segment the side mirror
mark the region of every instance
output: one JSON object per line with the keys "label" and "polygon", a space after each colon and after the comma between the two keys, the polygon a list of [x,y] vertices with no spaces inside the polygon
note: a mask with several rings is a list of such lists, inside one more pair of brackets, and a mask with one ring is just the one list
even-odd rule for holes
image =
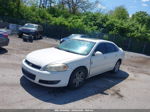
{"label": "side mirror", "polygon": [[102,52],[98,51],[97,50],[94,54],[94,56],[97,56],[102,55]]}

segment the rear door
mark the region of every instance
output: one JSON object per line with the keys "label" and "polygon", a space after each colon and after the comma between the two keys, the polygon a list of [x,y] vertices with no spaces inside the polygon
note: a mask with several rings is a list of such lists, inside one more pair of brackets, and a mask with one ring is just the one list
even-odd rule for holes
{"label": "rear door", "polygon": [[115,45],[111,43],[105,43],[106,47],[107,50],[105,56],[106,54],[107,59],[108,63],[107,61],[107,66],[108,70],[112,70],[114,67],[118,59],[118,51],[119,51],[117,47]]}

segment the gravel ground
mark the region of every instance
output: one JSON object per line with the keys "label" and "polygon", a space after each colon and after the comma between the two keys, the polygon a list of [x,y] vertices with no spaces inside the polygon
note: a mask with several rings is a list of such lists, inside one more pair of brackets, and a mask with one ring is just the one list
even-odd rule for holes
{"label": "gravel ground", "polygon": [[150,109],[150,57],[144,55],[128,52],[126,52],[125,59],[121,67],[121,71],[116,74],[113,74],[109,72],[100,75],[87,80],[85,85],[78,89],[74,90],[70,90],[67,88],[49,88],[40,86],[32,83],[27,80],[22,76],[21,69],[21,62],[29,52],[38,49],[46,48],[58,45],[58,41],[52,39],[48,39],[38,40],[31,43],[23,42],[21,39],[14,36],[10,36],[10,42],[9,46],[0,49],[0,77],[1,81],[0,82],[0,108],[3,109],[117,109]]}

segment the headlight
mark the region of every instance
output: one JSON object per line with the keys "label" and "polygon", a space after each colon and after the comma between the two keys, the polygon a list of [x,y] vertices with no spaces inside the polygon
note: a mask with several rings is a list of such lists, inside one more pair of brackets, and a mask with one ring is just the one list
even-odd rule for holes
{"label": "headlight", "polygon": [[46,71],[58,71],[58,72],[62,71],[66,71],[68,68],[69,67],[65,64],[50,64],[46,66],[45,66],[43,70]]}

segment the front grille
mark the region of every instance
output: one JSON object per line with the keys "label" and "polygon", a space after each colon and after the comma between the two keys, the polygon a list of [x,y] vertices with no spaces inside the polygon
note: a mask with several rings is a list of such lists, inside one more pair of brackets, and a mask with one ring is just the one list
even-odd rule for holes
{"label": "front grille", "polygon": [[39,83],[46,84],[56,84],[60,82],[60,80],[51,81],[43,80],[39,80]]}
{"label": "front grille", "polygon": [[37,77],[33,74],[29,72],[22,68],[22,71],[24,75],[33,80],[35,80],[35,77]]}
{"label": "front grille", "polygon": [[41,67],[32,63],[27,60],[25,60],[26,64],[27,64],[32,67],[36,69],[41,69]]}

